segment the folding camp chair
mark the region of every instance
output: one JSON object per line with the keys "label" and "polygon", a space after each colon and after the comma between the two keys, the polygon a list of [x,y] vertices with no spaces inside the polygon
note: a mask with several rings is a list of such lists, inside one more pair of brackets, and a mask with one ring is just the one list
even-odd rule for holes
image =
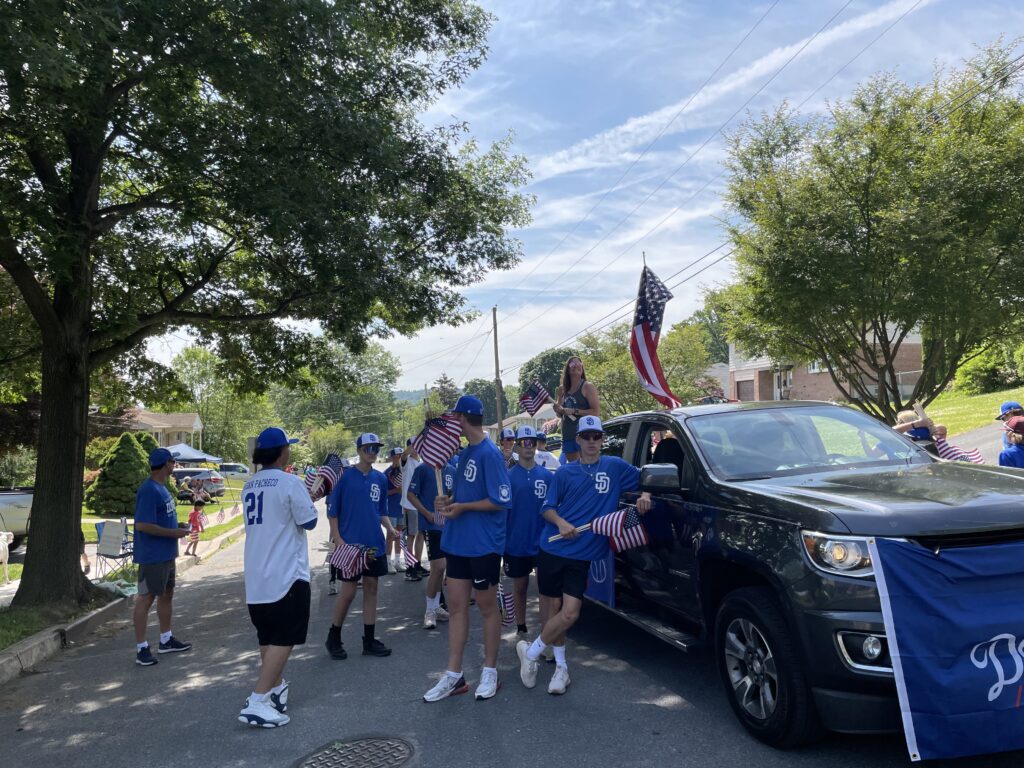
{"label": "folding camp chair", "polygon": [[132,547],[133,543],[126,518],[122,517],[119,523],[107,522],[95,523],[99,540],[96,553],[96,567],[97,577],[102,578],[104,574],[123,568],[131,562],[133,551]]}

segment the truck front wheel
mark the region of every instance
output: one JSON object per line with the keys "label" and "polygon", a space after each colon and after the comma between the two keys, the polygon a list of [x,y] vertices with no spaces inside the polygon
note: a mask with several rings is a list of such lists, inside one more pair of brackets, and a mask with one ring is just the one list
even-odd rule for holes
{"label": "truck front wheel", "polygon": [[730,705],[741,722],[754,737],[774,747],[791,748],[812,740],[820,732],[812,696],[793,639],[772,591],[765,587],[751,587],[737,590],[727,595],[718,612],[715,633],[715,648],[719,669]]}

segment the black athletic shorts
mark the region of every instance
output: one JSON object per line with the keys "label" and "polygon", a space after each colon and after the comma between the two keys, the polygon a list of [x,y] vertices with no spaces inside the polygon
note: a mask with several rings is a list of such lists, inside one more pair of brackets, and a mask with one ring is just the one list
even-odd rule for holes
{"label": "black athletic shorts", "polygon": [[165,591],[173,591],[175,586],[176,572],[175,565],[176,561],[172,560],[138,565],[138,583],[137,590],[139,595],[145,595],[150,594],[157,597],[162,596]]}
{"label": "black athletic shorts", "polygon": [[310,612],[311,593],[309,581],[296,580],[284,597],[274,603],[258,604],[248,604],[250,618],[257,631],[258,645],[291,646],[304,644],[307,636]]}
{"label": "black athletic shorts", "polygon": [[388,567],[387,558],[382,555],[375,558],[373,561],[362,573],[350,578],[342,577],[339,570],[338,574],[341,581],[350,582],[359,582],[362,577],[380,577],[388,575]]}
{"label": "black athletic shorts", "polygon": [[428,561],[432,562],[437,560],[447,558],[441,547],[441,543],[442,531],[438,530],[429,530],[424,532],[426,536],[428,557]]}
{"label": "black athletic shorts", "polygon": [[549,553],[541,549],[537,559],[537,581],[539,593],[544,596],[554,598],[560,598],[565,594],[581,600],[586,589],[590,565],[590,561],[567,558]]}
{"label": "black athletic shorts", "polygon": [[515,556],[506,554],[503,558],[503,566],[505,575],[510,578],[519,578],[529,576],[536,566],[537,556]]}
{"label": "black athletic shorts", "polygon": [[447,554],[446,574],[448,578],[471,580],[475,589],[485,590],[498,584],[500,580],[500,574],[501,556],[497,554],[489,554],[472,557],[466,557]]}

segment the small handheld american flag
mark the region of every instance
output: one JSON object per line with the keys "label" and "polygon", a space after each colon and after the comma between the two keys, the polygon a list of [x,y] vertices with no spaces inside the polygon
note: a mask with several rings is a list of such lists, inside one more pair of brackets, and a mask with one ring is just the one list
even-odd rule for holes
{"label": "small handheld american flag", "polygon": [[503,585],[499,582],[496,595],[503,626],[510,626],[516,622],[514,596],[510,593],[505,591]]}
{"label": "small handheld american flag", "polygon": [[407,546],[406,540],[404,537],[400,540],[400,544],[404,560],[406,567],[412,567],[418,565],[419,561]]}
{"label": "small handheld american flag", "polygon": [[547,402],[551,400],[551,395],[542,385],[538,380],[534,380],[528,389],[520,395],[519,401],[521,406],[528,412],[531,417],[535,415],[540,408]]}
{"label": "small handheld american flag", "polygon": [[458,450],[461,434],[461,428],[457,418],[449,413],[436,418],[429,419],[420,434],[414,439],[413,448],[420,456],[424,463],[436,469],[443,469],[447,462]]}
{"label": "small handheld american flag", "polygon": [[402,471],[399,469],[392,468],[390,476],[390,484],[392,488],[402,488]]}
{"label": "small handheld american flag", "polygon": [[620,552],[647,544],[648,538],[636,509],[635,505],[623,505],[615,512],[595,518],[591,524],[591,530],[598,535],[609,536],[612,551]]}
{"label": "small handheld american flag", "polygon": [[202,511],[199,517],[199,521],[200,527],[204,530],[209,527],[210,523],[210,519],[205,511]]}
{"label": "small handheld american flag", "polygon": [[958,446],[948,443],[945,439],[937,438],[934,442],[940,458],[951,461],[959,461],[979,464],[983,464],[984,460],[979,449],[964,449]]}
{"label": "small handheld american flag", "polygon": [[223,508],[217,513],[216,519],[217,523],[220,524],[224,522],[225,518],[225,512]]}
{"label": "small handheld american flag", "polygon": [[438,526],[444,526],[446,519],[442,513],[434,509],[431,514],[431,518],[433,523]]}
{"label": "small handheld american flag", "polygon": [[376,557],[376,550],[362,545],[344,544],[335,549],[328,557],[328,563],[339,570],[343,578],[352,578],[362,573],[373,561]]}

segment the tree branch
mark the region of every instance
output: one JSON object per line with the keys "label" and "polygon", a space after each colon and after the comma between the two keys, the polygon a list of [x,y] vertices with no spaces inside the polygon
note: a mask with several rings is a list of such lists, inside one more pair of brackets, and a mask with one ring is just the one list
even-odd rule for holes
{"label": "tree branch", "polygon": [[54,337],[59,333],[59,321],[50,298],[38,281],[33,271],[19,251],[11,233],[7,219],[0,212],[0,265],[8,272],[44,335]]}

